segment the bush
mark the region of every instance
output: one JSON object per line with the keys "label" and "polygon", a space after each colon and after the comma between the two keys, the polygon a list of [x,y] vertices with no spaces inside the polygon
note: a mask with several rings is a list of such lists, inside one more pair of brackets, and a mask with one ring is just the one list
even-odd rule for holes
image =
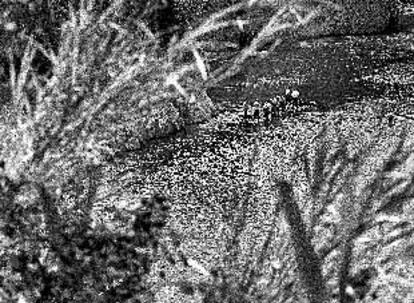
{"label": "bush", "polygon": [[[405,251],[412,241],[414,229],[412,223],[408,223],[413,213],[412,202],[412,148],[413,140],[412,133],[413,123],[405,121],[391,128],[385,127],[383,118],[378,118],[375,106],[366,106],[362,113],[348,111],[345,115],[336,112],[324,124],[318,133],[310,129],[301,132],[302,136],[294,139],[295,152],[288,156],[291,160],[286,161],[286,151],[275,144],[263,149],[260,161],[264,183],[268,182],[278,198],[276,205],[281,210],[280,227],[285,221],[289,228],[286,234],[295,248],[293,253],[297,266],[297,276],[308,297],[310,302],[323,302],[323,296],[328,301],[339,295],[339,301],[363,299],[367,302],[388,301],[396,300],[391,294],[399,293],[396,288],[405,289],[405,274],[399,274],[399,268],[392,273],[389,271],[393,264],[402,264],[399,256],[390,256],[390,250]],[[398,301],[402,301],[410,296],[406,291],[398,296]],[[382,286],[390,290],[388,294],[381,291]],[[406,267],[407,272],[413,273],[414,267]],[[392,284],[387,282],[390,276],[395,276]]]}
{"label": "bush", "polygon": [[[168,213],[168,207],[165,203],[166,199],[156,194],[149,199],[141,201],[141,207],[129,216],[124,215],[123,219],[130,222],[123,232],[109,230],[102,226],[91,227],[88,205],[79,205],[79,195],[76,196],[78,205],[71,210],[66,207],[59,209],[59,213],[53,213],[49,210],[42,209],[42,201],[26,206],[17,205],[13,211],[9,206],[6,213],[14,216],[5,219],[6,224],[2,226],[2,232],[8,237],[19,241],[4,241],[1,252],[2,259],[6,262],[2,264],[1,279],[1,286],[11,299],[22,295],[31,302],[84,302],[89,299],[95,302],[152,302],[149,287],[145,281],[146,275],[150,272],[152,263],[157,259],[160,232],[165,224]],[[53,203],[58,201],[48,201]]]}
{"label": "bush", "polygon": [[[112,210],[113,214],[119,216],[119,226],[99,225],[92,219],[92,209],[96,206],[96,199],[103,166],[107,158],[127,144],[119,133],[122,128],[144,140],[171,129],[170,125],[179,125],[199,121],[210,115],[213,105],[206,95],[206,89],[237,73],[248,57],[254,56],[261,41],[271,38],[281,27],[265,26],[260,35],[238,55],[216,69],[209,69],[209,55],[205,48],[212,45],[205,35],[221,29],[238,25],[228,14],[251,8],[249,3],[240,3],[211,16],[198,27],[171,42],[167,49],[160,48],[160,37],[152,32],[140,18],[132,24],[134,30],[130,32],[117,22],[121,1],[116,1],[100,14],[95,15],[91,1],[82,1],[80,8],[71,12],[68,20],[62,25],[58,50],[47,49],[31,37],[24,37],[20,69],[10,65],[11,100],[3,107],[0,124],[0,218],[4,261],[2,265],[1,296],[9,297],[7,301],[56,302],[84,302],[88,300],[99,302],[123,301],[127,302],[150,301],[152,295],[144,280],[155,257],[168,211],[163,197],[155,196],[147,201],[134,201],[137,209],[129,221],[122,213]],[[39,51],[52,63],[51,77],[42,77],[32,70],[32,60]]]}

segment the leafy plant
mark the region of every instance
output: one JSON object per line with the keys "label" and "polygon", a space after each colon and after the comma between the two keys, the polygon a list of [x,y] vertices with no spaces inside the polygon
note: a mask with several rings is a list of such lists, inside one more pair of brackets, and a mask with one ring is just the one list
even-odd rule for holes
{"label": "leafy plant", "polygon": [[[355,127],[350,126],[349,122],[336,119],[327,123],[314,138],[314,153],[306,146],[296,158],[300,160],[309,188],[310,203],[299,202],[295,197],[291,183],[274,177],[274,181],[281,197],[281,206],[290,229],[290,238],[295,247],[298,272],[310,302],[320,302],[328,300],[326,291],[329,280],[339,288],[339,302],[357,299],[357,295],[362,300],[370,290],[372,295],[371,300],[380,295],[375,293],[378,289],[355,290],[357,284],[363,282],[354,283],[353,276],[367,269],[354,255],[359,254],[374,254],[377,263],[366,277],[363,286],[368,280],[383,279],[378,274],[384,265],[383,254],[372,252],[386,250],[387,245],[399,240],[409,241],[414,230],[406,214],[412,212],[410,204],[412,198],[412,140],[408,126],[392,129],[393,133],[385,132],[384,127],[369,117],[370,128],[374,127],[371,134],[362,132]],[[389,224],[385,231],[379,232],[379,218],[394,218],[398,221]],[[355,245],[361,239],[370,245]],[[304,213],[310,219],[305,220]]]}
{"label": "leafy plant", "polygon": [[[189,121],[188,112],[207,112],[212,105],[206,96],[205,90],[238,72],[245,61],[254,54],[263,41],[269,41],[275,32],[287,27],[294,27],[295,23],[284,24],[283,18],[290,12],[285,8],[269,22],[248,47],[227,63],[213,70],[208,69],[208,60],[203,51],[211,43],[203,39],[205,35],[220,29],[237,26],[237,21],[225,19],[229,14],[254,5],[252,1],[239,3],[209,17],[198,27],[184,34],[181,39],[172,40],[166,51],[160,48],[158,34],[152,32],[140,18],[134,24],[134,31],[128,31],[115,21],[122,1],[116,1],[100,14],[94,12],[93,1],[82,1],[78,10],[70,9],[69,18],[62,26],[58,51],[48,49],[29,36],[25,45],[20,68],[16,69],[11,55],[10,84],[13,98],[3,106],[0,127],[2,164],[0,207],[3,242],[2,252],[6,262],[2,264],[2,293],[8,301],[55,302],[82,302],[89,300],[100,302],[151,300],[152,295],[144,280],[150,270],[158,248],[168,209],[164,205],[165,199],[155,195],[148,203],[137,202],[137,211],[129,221],[120,214],[120,219],[126,227],[98,225],[91,217],[104,163],[125,142],[113,140],[118,134],[117,118],[129,114],[131,125],[141,139],[153,136],[160,129],[152,130],[154,124],[160,126],[157,110],[163,113],[170,111],[172,123],[177,123],[177,116]],[[51,77],[42,77],[32,70],[32,60],[39,50],[52,63]]]}

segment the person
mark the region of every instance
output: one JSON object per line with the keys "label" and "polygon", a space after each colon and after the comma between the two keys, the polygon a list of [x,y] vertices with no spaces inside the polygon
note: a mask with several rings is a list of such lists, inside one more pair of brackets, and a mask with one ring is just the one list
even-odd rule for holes
{"label": "person", "polygon": [[286,98],[283,98],[282,95],[279,99],[280,101],[278,107],[280,118],[282,118],[286,113],[287,107],[287,103]]}
{"label": "person", "polygon": [[271,115],[272,103],[271,105],[270,101],[266,101],[263,107],[263,113],[265,126],[268,126],[270,123]]}
{"label": "person", "polygon": [[278,113],[278,118],[281,119],[283,118],[286,112],[287,104],[285,100],[282,96],[279,96],[278,100],[277,109],[276,109]]}
{"label": "person", "polygon": [[260,122],[260,105],[258,101],[256,100],[253,105],[253,117],[257,124],[261,123]]}
{"label": "person", "polygon": [[295,90],[293,90],[291,94],[292,99],[295,100],[299,100],[299,95],[300,95],[299,91]]}
{"label": "person", "polygon": [[292,97],[291,92],[292,94],[291,88],[290,90],[289,88],[285,90],[285,100],[288,104],[292,99]]}
{"label": "person", "polygon": [[5,161],[2,159],[0,159],[0,192],[6,193],[11,187],[12,183],[8,177],[5,170]]}
{"label": "person", "polygon": [[301,105],[300,102],[299,95],[300,95],[298,91],[297,90],[293,90],[291,93],[291,102],[292,106],[293,114],[296,114],[299,110]]}
{"label": "person", "polygon": [[249,114],[249,102],[246,100],[243,104],[243,121],[246,126],[248,124]]}
{"label": "person", "polygon": [[284,100],[283,105],[283,111],[286,115],[290,116],[292,112],[292,92],[289,88],[285,90]]}
{"label": "person", "polygon": [[276,98],[273,98],[270,100],[271,104],[271,119],[273,123],[278,117],[279,119],[279,114],[280,100],[277,96]]}
{"label": "person", "polygon": [[284,111],[290,118],[294,112],[294,103],[295,101],[292,95],[293,91],[293,90],[289,88],[285,90],[284,107]]}
{"label": "person", "polygon": [[394,126],[395,122],[395,117],[393,113],[389,113],[387,117],[388,121],[388,126],[390,127]]}

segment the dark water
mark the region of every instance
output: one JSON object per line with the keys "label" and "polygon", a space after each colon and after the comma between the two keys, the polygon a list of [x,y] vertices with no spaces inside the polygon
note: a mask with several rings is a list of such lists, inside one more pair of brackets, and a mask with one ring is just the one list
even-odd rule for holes
{"label": "dark water", "polygon": [[[326,38],[292,44],[286,44],[264,59],[253,59],[246,63],[246,67],[240,74],[224,83],[222,87],[211,89],[210,94],[215,100],[222,101],[227,100],[234,104],[249,99],[266,99],[282,93],[286,88],[291,87],[297,89],[305,100],[316,102],[322,111],[331,110],[342,104],[351,102],[358,102],[364,99],[373,99],[382,97],[388,93],[395,92],[394,84],[404,78],[409,78],[414,74],[410,69],[414,61],[413,50],[409,41],[413,34],[403,33],[396,33],[388,35],[337,37]],[[399,92],[405,94],[410,83],[405,82],[398,88]],[[406,66],[405,72],[399,69]]]}

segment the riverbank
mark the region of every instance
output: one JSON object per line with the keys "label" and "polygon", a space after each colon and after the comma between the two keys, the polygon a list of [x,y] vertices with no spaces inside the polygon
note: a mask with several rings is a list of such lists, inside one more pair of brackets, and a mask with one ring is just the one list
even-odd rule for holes
{"label": "riverbank", "polygon": [[[285,45],[285,51],[280,50],[263,59],[252,59],[241,74],[222,84],[220,88],[210,91],[210,96],[217,106],[217,113],[212,119],[196,126],[188,132],[153,141],[148,147],[120,155],[106,168],[98,196],[95,210],[101,221],[112,223],[111,218],[100,212],[102,205],[123,209],[134,209],[140,195],[153,190],[165,192],[171,197],[171,218],[168,228],[180,234],[181,240],[180,250],[209,269],[223,266],[224,255],[237,254],[232,270],[235,274],[250,263],[257,255],[257,249],[263,245],[266,233],[271,229],[274,216],[274,194],[265,186],[266,172],[262,167],[268,159],[277,159],[272,165],[300,191],[303,186],[303,175],[297,165],[292,162],[293,155],[310,142],[325,121],[347,121],[342,127],[364,138],[382,131],[391,132],[408,122],[397,115],[403,111],[410,117],[411,111],[408,105],[414,101],[413,86],[414,76],[413,33],[402,32],[388,35],[330,38],[302,42],[298,45]],[[241,112],[244,100],[255,98],[265,100],[281,93],[288,85],[300,90],[303,99],[318,103],[319,111],[299,115],[282,121],[267,128],[262,125],[252,129],[245,129],[236,122]],[[195,273],[182,272],[161,262],[156,267],[167,267],[165,280],[156,277],[158,269],[154,271],[155,284],[162,288],[164,296],[158,302],[172,302],[173,298],[180,291],[174,290],[174,283]],[[234,226],[244,215],[242,238],[239,247],[230,247]],[[393,125],[388,125],[387,113],[394,113],[396,118]],[[191,296],[181,295],[181,302],[193,302]],[[387,112],[381,110],[382,106],[387,107]]]}

